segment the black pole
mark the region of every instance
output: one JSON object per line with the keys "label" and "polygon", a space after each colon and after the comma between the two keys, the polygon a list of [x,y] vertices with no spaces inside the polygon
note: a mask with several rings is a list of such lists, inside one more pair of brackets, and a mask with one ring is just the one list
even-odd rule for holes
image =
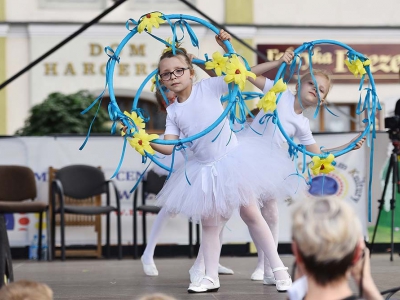
{"label": "black pole", "polygon": [[116,0],[114,4],[88,23],[85,24],[79,29],[68,37],[52,48],[44,54],[32,62],[27,66],[16,74],[4,82],[0,86],[0,90],[7,86],[11,82],[16,79],[37,64],[56,51],[64,45],[84,31],[91,26],[96,23],[101,19],[127,0]]}
{"label": "black pole", "polygon": [[223,26],[212,19],[200,10],[198,9],[193,5],[185,0],[179,0],[195,11],[201,15],[205,18],[209,20],[213,25],[226,31],[234,38],[243,45],[257,54],[257,56],[261,58],[266,62],[268,61],[267,57],[262,53],[256,49],[251,47],[251,46],[241,39],[231,32],[230,32]]}

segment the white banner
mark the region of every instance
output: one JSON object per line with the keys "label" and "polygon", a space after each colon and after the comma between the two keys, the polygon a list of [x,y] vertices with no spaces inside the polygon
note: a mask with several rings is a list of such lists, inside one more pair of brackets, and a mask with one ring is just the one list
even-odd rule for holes
{"label": "white banner", "polygon": [[[73,164],[84,164],[96,166],[100,166],[105,173],[106,178],[110,178],[114,172],[119,162],[123,144],[121,137],[99,137],[93,136],[81,152],[79,148],[85,137],[13,137],[0,139],[0,165],[8,164],[24,165],[33,169],[36,177],[38,193],[38,201],[48,202],[49,193],[48,170],[49,166],[59,168]],[[366,231],[366,187],[367,183],[366,158],[370,148],[364,147],[358,151],[353,151],[336,159],[337,164],[334,172],[325,177],[324,182],[326,187],[325,191],[348,201],[355,208]],[[121,199],[122,227],[122,239],[124,245],[132,244],[133,237],[132,230],[132,206],[133,196],[129,192],[146,166],[141,163],[141,156],[128,146],[123,164],[118,174],[114,180],[120,192]],[[33,235],[37,233],[37,216],[21,214],[7,215],[8,232],[11,246],[22,246],[29,245]],[[178,244],[188,244],[188,221],[184,217],[176,216],[167,223],[160,237],[159,243]],[[224,243],[243,243],[252,242],[247,227],[236,212],[227,224],[224,234]],[[96,244],[96,234],[92,228],[66,227],[66,244]],[[280,242],[291,242],[290,223],[290,206],[286,203],[280,203],[279,207],[280,221]],[[316,135],[316,139],[319,144],[329,147],[344,144],[352,138],[355,134],[331,134],[327,135]],[[116,219],[114,214],[111,220],[111,243],[116,245]],[[317,193],[321,187],[321,178],[316,178],[310,192]],[[142,244],[141,227],[141,216],[138,220],[138,242]],[[147,224],[148,234],[155,216],[148,214]],[[105,219],[103,219],[103,244],[105,241]],[[334,140],[336,145],[331,145]]]}

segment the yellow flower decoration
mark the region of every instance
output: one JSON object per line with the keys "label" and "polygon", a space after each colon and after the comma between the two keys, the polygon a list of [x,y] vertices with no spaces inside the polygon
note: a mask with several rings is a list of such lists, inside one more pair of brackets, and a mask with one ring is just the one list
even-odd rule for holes
{"label": "yellow flower decoration", "polygon": [[151,141],[160,137],[156,134],[148,134],[143,130],[139,130],[139,131],[135,133],[133,138],[128,140],[130,145],[143,156],[145,155],[145,152],[154,155],[155,153],[154,149],[151,147],[150,142]]}
{"label": "yellow flower decoration", "polygon": [[158,75],[156,74],[151,80],[152,84],[151,88],[151,92],[154,92],[154,90],[156,86],[156,79]]}
{"label": "yellow flower decoration", "polygon": [[[143,119],[137,115],[134,111],[130,113],[126,111],[124,111],[124,115],[125,115],[132,119],[134,123],[139,130],[145,128],[145,123]],[[125,136],[126,133],[123,131],[121,131],[121,136]],[[135,130],[132,127],[131,131]]]}
{"label": "yellow flower decoration", "polygon": [[222,54],[217,51],[218,52],[214,52],[212,56],[213,58],[214,59],[206,62],[205,63],[205,67],[207,70],[211,70],[214,69],[217,76],[221,76],[223,71],[225,74],[226,70],[226,64],[228,60],[228,57],[224,57]]}
{"label": "yellow flower decoration", "polygon": [[286,83],[284,83],[282,78],[280,78],[275,84],[264,96],[257,104],[257,107],[264,110],[264,112],[270,111],[273,112],[276,108],[276,101],[277,99],[276,94],[284,91],[288,88],[287,87]]}
{"label": "yellow flower decoration", "polygon": [[226,74],[227,74],[224,79],[226,83],[230,83],[233,82],[239,86],[240,90],[244,89],[247,77],[250,77],[254,79],[257,78],[255,74],[247,70],[246,68],[236,55],[232,55],[226,64]]}
{"label": "yellow flower decoration", "polygon": [[153,26],[154,27],[159,28],[159,25],[166,22],[165,21],[165,20],[161,18],[162,14],[163,13],[157,12],[153,12],[155,13],[149,13],[142,17],[139,22],[138,29],[137,29],[139,33],[141,33],[146,29],[150,34]]}
{"label": "yellow flower decoration", "polygon": [[334,159],[335,158],[333,154],[329,154],[326,158],[322,159],[318,156],[316,156],[312,157],[313,166],[311,168],[313,175],[317,175],[321,173],[326,174],[330,173],[331,171],[335,170],[334,166],[332,166],[332,163]]}
{"label": "yellow flower decoration", "polygon": [[[169,52],[167,51],[172,51],[172,47],[167,45],[165,45],[166,47],[163,51],[162,53]],[[170,37],[165,40],[165,41],[171,45],[172,45],[172,38]],[[175,47],[179,47],[179,43],[175,42]]]}
{"label": "yellow flower decoration", "polygon": [[358,75],[362,76],[362,75],[366,74],[365,66],[371,65],[370,64],[370,60],[368,60],[364,61],[364,63],[359,59],[351,61],[348,60],[345,60],[345,64],[346,64],[350,72],[354,74],[355,77],[358,77]]}

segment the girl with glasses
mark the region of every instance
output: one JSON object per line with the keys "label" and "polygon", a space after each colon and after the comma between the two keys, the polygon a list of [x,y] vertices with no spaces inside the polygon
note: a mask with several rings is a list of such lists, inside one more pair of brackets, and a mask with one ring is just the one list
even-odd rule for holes
{"label": "girl with glasses", "polygon": [[[240,209],[240,215],[247,225],[253,237],[264,251],[275,270],[275,275],[278,280],[291,280],[275,249],[267,246],[274,242],[272,235],[267,224],[261,215],[258,205],[258,196],[266,191],[266,180],[263,170],[268,167],[258,160],[254,160],[254,151],[255,139],[249,139],[244,142],[239,143],[234,133],[230,130],[229,121],[226,119],[209,133],[187,145],[193,153],[193,159],[187,162],[185,166],[175,171],[157,196],[159,204],[171,213],[182,213],[195,222],[201,222],[203,232],[202,241],[205,269],[205,274],[199,282],[189,284],[188,293],[197,293],[217,291],[220,286],[218,275],[218,264],[220,252],[220,240],[219,235],[223,227],[235,209]],[[180,136],[189,137],[200,132],[214,123],[223,111],[220,101],[221,96],[229,91],[223,77],[216,77],[205,79],[193,85],[194,69],[185,49],[179,48],[174,55],[171,50],[162,54],[158,67],[162,84],[177,95],[176,101],[167,108],[167,119],[164,140],[178,140]],[[174,146],[166,145],[152,144],[154,150],[167,155],[171,154]],[[219,35],[221,40],[226,39],[225,32],[221,31]],[[287,289],[288,285],[281,290]]]}

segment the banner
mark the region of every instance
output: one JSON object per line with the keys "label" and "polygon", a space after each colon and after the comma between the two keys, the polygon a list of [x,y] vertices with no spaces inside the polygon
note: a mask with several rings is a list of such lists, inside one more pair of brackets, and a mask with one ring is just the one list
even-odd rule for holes
{"label": "banner", "polygon": [[[119,162],[123,144],[123,140],[119,137],[109,136],[92,136],[84,149],[79,152],[79,148],[85,137],[61,137],[18,137],[0,138],[0,165],[24,165],[30,167],[35,173],[38,195],[36,201],[49,202],[49,186],[48,171],[49,167],[60,168],[73,164],[84,164],[101,167],[107,179],[111,177]],[[324,178],[328,188],[323,190],[330,195],[335,195],[349,202],[356,210],[362,222],[365,232],[367,227],[366,216],[367,159],[368,147],[362,149],[337,158],[336,171]],[[146,166],[141,163],[141,156],[128,146],[123,164],[117,176],[113,179],[118,187],[121,199],[122,241],[125,246],[133,243],[132,221],[133,195],[129,192]],[[38,229],[38,216],[34,214],[10,214],[6,216],[8,233],[11,246],[25,246],[30,244]],[[188,220],[182,216],[177,216],[170,219],[160,236],[159,244],[188,244]],[[247,227],[236,211],[227,223],[224,233],[224,243],[243,243],[252,242]],[[66,245],[89,244],[96,244],[96,234],[91,227],[66,227]],[[282,202],[279,204],[280,226],[279,243],[291,243],[290,203]],[[316,134],[315,138],[319,144],[329,147],[344,144],[351,140],[356,134]],[[112,214],[111,221],[111,243],[115,245],[117,241],[116,226],[116,217]],[[310,197],[317,196],[322,178],[316,178],[311,189]],[[138,215],[138,243],[142,243],[141,215]],[[149,234],[155,215],[147,214],[147,226]],[[102,218],[103,245],[105,242],[105,217]],[[59,244],[59,232],[56,232],[56,243]],[[110,202],[115,203],[113,194]]]}

